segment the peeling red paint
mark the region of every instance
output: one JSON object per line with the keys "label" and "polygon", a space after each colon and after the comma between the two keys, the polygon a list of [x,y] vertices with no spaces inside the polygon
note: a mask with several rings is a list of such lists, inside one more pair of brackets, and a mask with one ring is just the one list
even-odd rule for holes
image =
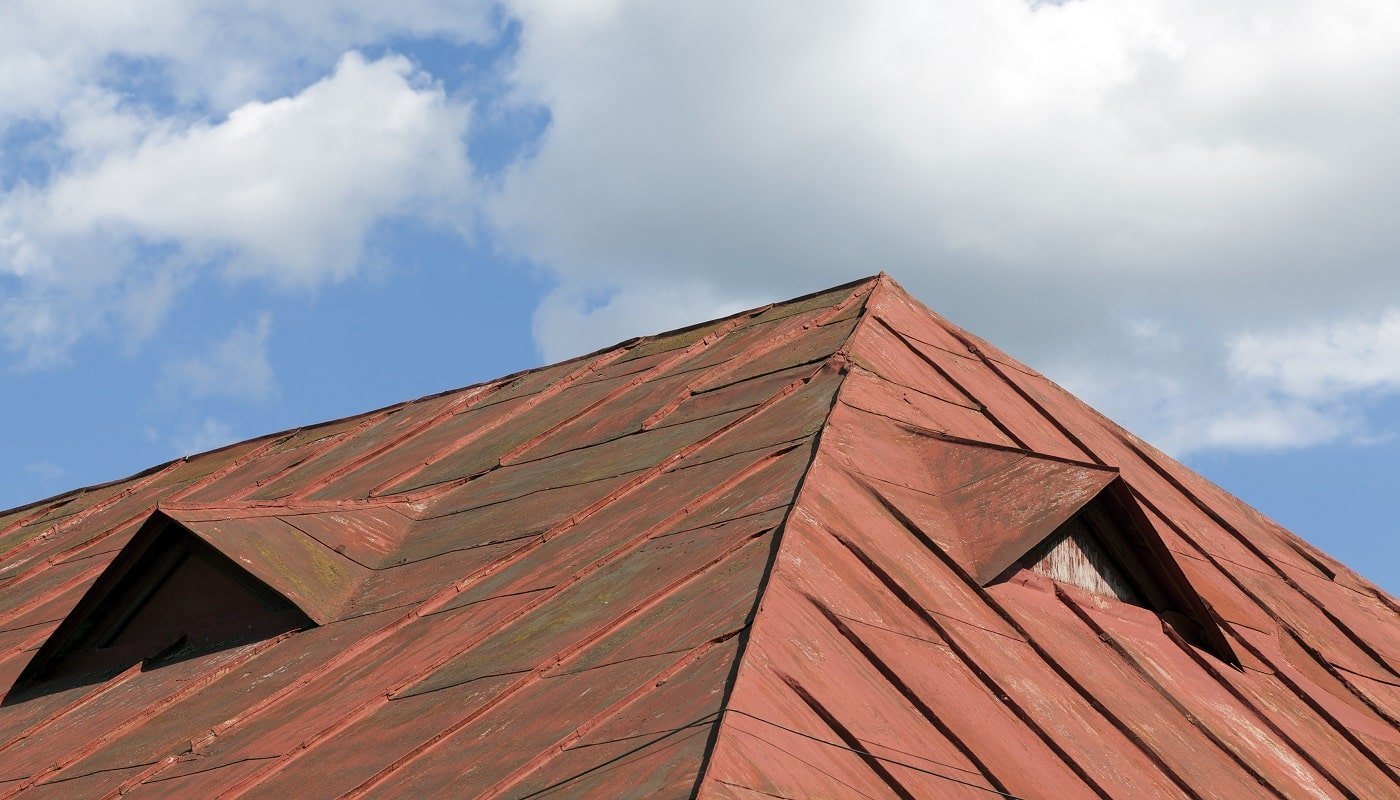
{"label": "peeling red paint", "polygon": [[[1400,628],[1393,598],[1090,410],[1042,376],[927,310],[883,276],[485,384],[184,459],[135,477],[0,514],[0,678],[6,688],[155,510],[230,558],[318,623],[311,629],[106,676],[15,691],[0,709],[0,797],[659,797],[1380,798],[1400,794]],[[1134,509],[1135,552],[1219,641],[1198,648],[1178,613],[1134,607],[1010,567],[1093,498],[1110,493]]]}

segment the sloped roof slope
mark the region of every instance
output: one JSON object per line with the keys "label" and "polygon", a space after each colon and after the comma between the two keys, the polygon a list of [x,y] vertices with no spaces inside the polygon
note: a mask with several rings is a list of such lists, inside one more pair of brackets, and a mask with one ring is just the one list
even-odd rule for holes
{"label": "sloped roof slope", "polygon": [[[676,797],[1366,798],[1395,796],[1400,755],[1400,608],[1386,593],[1088,408],[1037,373],[924,308],[885,275],[488,383],[170,463],[132,478],[0,514],[0,789],[8,797]],[[307,625],[201,650],[176,641],[134,663],[76,677],[43,672],[70,632],[94,630],[86,615],[108,597],[150,597],[138,558],[165,530],[221,555],[251,584],[297,610]],[[1036,571],[1033,552],[1091,512],[1107,520],[1106,544],[1149,601],[1125,602]]]}

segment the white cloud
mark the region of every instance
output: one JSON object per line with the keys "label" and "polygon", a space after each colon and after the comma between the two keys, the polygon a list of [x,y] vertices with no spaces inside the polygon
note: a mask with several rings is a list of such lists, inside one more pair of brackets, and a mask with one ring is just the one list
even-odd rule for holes
{"label": "white cloud", "polygon": [[164,382],[167,392],[193,398],[224,397],[253,402],[268,400],[279,392],[274,372],[268,357],[268,345],[272,327],[271,315],[263,312],[252,325],[239,325],[201,356],[176,362],[168,366]]}
{"label": "white cloud", "polygon": [[187,247],[231,248],[238,253],[239,271],[291,285],[312,285],[353,272],[366,231],[379,218],[406,211],[461,217],[460,199],[471,177],[462,142],[467,122],[466,108],[449,104],[440,90],[419,80],[406,59],[393,57],[370,63],[352,52],[341,59],[333,74],[292,97],[243,105],[218,124],[170,130],[162,126],[149,132],[135,148],[109,155],[91,168],[53,181],[45,193],[43,211],[56,235],[73,235],[110,225],[153,241],[175,240]]}
{"label": "white cloud", "polygon": [[1291,396],[1317,401],[1370,391],[1400,391],[1400,309],[1391,309],[1374,319],[1356,319],[1270,332],[1255,332],[1239,336],[1230,343],[1229,363],[1231,370],[1243,380],[1263,385]]}
{"label": "white cloud", "polygon": [[491,4],[482,0],[404,0],[390,4],[369,0],[278,2],[271,0],[205,0],[196,4],[174,0],[130,0],[120,3],[85,0],[13,0],[5,6],[5,25],[0,28],[0,127],[10,118],[51,118],[74,96],[89,93],[95,85],[115,82],[120,69],[113,59],[149,64],[159,85],[166,87],[181,105],[223,113],[254,99],[274,98],[291,92],[321,75],[345,50],[400,37],[430,36],[461,43],[480,40],[492,34]]}
{"label": "white cloud", "polygon": [[[514,4],[525,29],[513,77],[519,102],[545,105],[552,121],[535,156],[512,167],[490,211],[508,245],[553,271],[561,286],[534,322],[541,349],[550,355],[596,347],[619,332],[701,319],[748,298],[775,299],[885,269],[940,311],[1066,381],[1091,372],[1100,407],[1179,452],[1205,447],[1288,446],[1351,435],[1363,423],[1330,404],[1302,403],[1235,378],[1227,365],[1228,345],[1240,332],[1369,311],[1400,295],[1400,229],[1393,224],[1400,174],[1400,6],[1386,0],[1252,0],[1242,3],[1082,0],[1055,6],[1011,0],[971,3],[890,0],[868,3],[707,3],[679,8],[618,0],[611,2]],[[611,298],[595,308],[557,300],[601,295]],[[688,288],[668,298],[654,291],[663,284]]]}
{"label": "white cloud", "polygon": [[306,288],[352,276],[360,268],[362,247],[375,225],[388,218],[410,215],[433,222],[462,226],[472,179],[463,141],[469,114],[399,56],[370,62],[353,52],[343,57],[333,73],[290,97],[242,105],[218,123],[184,124],[129,112],[98,99],[71,114],[66,132],[82,158],[43,187],[20,187],[0,201],[0,290],[7,275],[13,292],[0,300],[6,315],[0,330],[10,347],[38,364],[59,360],[81,336],[101,326],[120,327],[132,335],[149,334],[190,274],[191,264],[218,264],[227,275],[260,279],[284,288]]}

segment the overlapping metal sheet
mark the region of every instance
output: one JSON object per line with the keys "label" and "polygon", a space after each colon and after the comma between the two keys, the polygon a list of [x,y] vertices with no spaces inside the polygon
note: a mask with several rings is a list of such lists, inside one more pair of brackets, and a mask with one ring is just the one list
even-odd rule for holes
{"label": "overlapping metal sheet", "polygon": [[[18,687],[0,707],[0,797],[665,797],[1376,798],[1400,795],[1400,635],[1396,601],[1357,575],[1105,419],[1038,374],[923,308],[885,275],[489,383],[175,462],[134,478],[0,513],[0,684],[7,688],[111,561],[153,515],[184,527],[301,609],[317,626],[182,658],[157,658],[115,674]],[[1171,565],[1218,640],[1203,648],[1175,619],[1016,570],[1015,562],[1091,498],[1120,485],[1140,514],[1138,531]]]}

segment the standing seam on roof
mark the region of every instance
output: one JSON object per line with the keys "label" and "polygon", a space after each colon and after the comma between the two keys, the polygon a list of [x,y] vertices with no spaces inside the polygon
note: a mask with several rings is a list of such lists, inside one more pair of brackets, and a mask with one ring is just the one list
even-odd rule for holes
{"label": "standing seam on roof", "polygon": [[27,727],[7,740],[0,744],[0,752],[4,751],[41,730],[55,720],[85,704],[96,697],[120,686],[141,671],[141,663],[132,665],[121,672],[111,677],[104,683],[95,687],[82,695]]}
{"label": "standing seam on roof", "polygon": [[889,685],[893,688],[957,749],[997,791],[1003,794],[1009,794],[1007,787],[984,761],[947,725],[937,715],[897,673],[882,659],[833,611],[814,597],[804,592],[804,596],[827,620],[881,675]]}
{"label": "standing seam on roof", "polygon": [[792,498],[775,530],[769,558],[759,582],[745,628],[741,633],[732,667],[724,685],[719,714],[708,738],[690,795],[697,798],[705,784],[722,733],[725,729],[725,717],[743,665],[767,588],[772,578],[788,522],[794,509],[801,503],[810,469],[820,454],[824,435],[829,426],[832,413],[838,404],[845,386],[844,379],[849,367],[846,352],[852,340],[867,322],[868,303],[883,279],[877,277],[869,282],[871,290],[866,296],[857,321],[840,349],[825,361],[829,364],[839,364],[842,380],[832,395],[831,402],[820,426],[813,438],[811,454],[794,490]]}
{"label": "standing seam on roof", "polygon": [[1317,701],[1288,675],[1270,662],[1264,653],[1231,628],[1227,628],[1230,635],[1242,647],[1271,668],[1271,676],[1275,677],[1301,701],[1332,727],[1335,732],[1355,748],[1357,752],[1373,764],[1384,775],[1400,786],[1400,774],[1377,753],[1376,753],[1330,711]]}
{"label": "standing seam on roof", "polygon": [[826,708],[794,678],[779,671],[774,670],[780,680],[844,743],[847,749],[856,754],[867,767],[878,776],[881,781],[902,800],[919,800],[916,796],[893,774],[885,764],[883,759],[864,749],[860,740],[831,712]]}
{"label": "standing seam on roof", "polygon": [[[133,482],[123,490],[81,511],[57,521],[47,529],[0,555],[0,559],[11,563],[18,556],[39,545],[50,540],[53,536],[106,509],[129,497],[186,462],[178,459],[163,468]],[[61,556],[79,550],[103,540],[133,520],[150,512],[144,511],[113,526],[78,545],[67,548],[24,571],[5,583],[6,587],[15,585],[53,566],[54,556]]]}
{"label": "standing seam on roof", "polygon": [[[568,747],[591,731],[698,661],[714,647],[739,634],[742,628],[729,631],[684,652],[681,657],[622,698],[579,725],[575,730],[558,741],[492,786],[484,790],[477,796],[477,800],[494,800],[564,752]],[[359,796],[347,793],[344,798]]]}
{"label": "standing seam on roof", "polygon": [[[395,687],[352,710],[268,766],[253,773],[219,795],[220,799],[237,797],[281,771],[315,747],[392,700],[393,695],[414,685],[447,663],[474,648],[491,636],[499,633],[605,566],[630,554],[696,506],[693,502],[607,555],[596,560],[479,634],[462,647],[441,657]],[[345,797],[360,796],[399,769],[511,696],[538,673],[555,667],[611,631],[615,626],[609,625],[555,655],[516,683],[506,687],[490,701],[447,729],[398,759],[347,793]],[[709,499],[720,496],[726,491],[774,462],[789,450],[766,457],[705,495]],[[627,621],[635,610],[642,610],[667,596],[677,587],[669,586],[623,614],[613,625]],[[718,564],[750,539],[746,539],[722,556],[703,566],[679,582],[678,586]],[[454,591],[443,596],[439,604],[456,595]],[[483,568],[476,575],[489,574]],[[415,614],[426,613],[420,608]]]}
{"label": "standing seam on roof", "polygon": [[1218,735],[1176,698],[1130,654],[1116,638],[1099,624],[1059,588],[1055,586],[1055,597],[1063,605],[1121,660],[1190,724],[1204,735],[1219,750],[1240,767],[1262,787],[1281,800],[1288,800],[1266,778],[1222,740]]}
{"label": "standing seam on roof", "polygon": [[674,355],[636,374],[608,394],[505,453],[497,460],[500,466],[512,461],[518,461],[520,456],[542,443],[554,434],[595,410],[615,400],[622,395],[662,374],[676,364],[683,362],[697,353],[705,351],[721,340],[751,317],[741,316],[727,322],[715,331],[703,337]]}
{"label": "standing seam on roof", "polygon": [[981,413],[999,430],[1021,449],[1030,451],[1028,445],[996,416],[986,404],[981,402],[971,391],[938,364],[917,349],[909,345],[907,338],[877,314],[873,316],[876,321],[893,335],[905,346],[907,350],[929,366],[978,407]]}
{"label": "standing seam on roof", "polygon": [[1014,381],[1010,380],[1000,368],[959,330],[939,321],[944,330],[962,343],[994,374],[1055,428],[1071,443],[1098,465],[1105,465],[1104,461],[1069,430],[1067,426],[1051,414]]}
{"label": "standing seam on roof", "polygon": [[[1159,754],[1110,711],[1063,667],[981,586],[939,547],[925,536],[920,528],[878,490],[874,490],[876,497],[895,518],[961,580],[998,616],[1023,638],[1027,644],[1054,673],[1082,699],[1132,744],[1169,779],[1188,796],[1199,800],[1203,800],[1185,780],[1166,764]],[[1029,717],[1018,714],[1041,735],[1048,745],[1081,777],[1087,778],[1074,760],[1068,757],[1055,740],[1031,721]],[[1109,796],[1100,787],[1101,796]]]}
{"label": "standing seam on roof", "polygon": [[[982,667],[950,633],[948,629],[928,612],[858,546],[836,533],[828,532],[857,559],[873,577],[947,643],[950,650],[979,682],[1016,717],[1022,721],[1088,788],[1104,800],[1112,800],[1112,795],[1092,777],[1084,767],[1062,747],[996,679]],[[936,549],[917,532],[917,527],[876,490],[874,495],[899,523],[931,550]],[[1022,636],[1024,643],[1034,648],[1024,630],[1013,626]],[[951,563],[940,551],[937,556],[948,567]],[[955,572],[959,577],[963,577],[959,570]]]}
{"label": "standing seam on roof", "polygon": [[[179,690],[146,707],[91,740],[84,746],[68,751],[60,761],[37,773],[21,784],[0,793],[0,800],[7,800],[26,790],[42,783],[44,779],[63,770],[95,752],[101,747],[142,722],[201,690],[292,635],[286,633],[249,647],[245,652],[214,670],[193,679]],[[102,691],[83,697],[82,704],[122,685],[118,683],[103,687]],[[142,665],[137,664],[124,674],[129,678],[140,672]]]}
{"label": "standing seam on roof", "polygon": [[[522,547],[483,567],[461,581],[455,582],[424,602],[406,616],[365,640],[365,648],[351,648],[356,654],[377,644],[389,635],[412,621],[437,609],[474,581],[485,577],[522,558],[541,544],[567,531],[613,502],[663,474],[672,466],[691,454],[697,452],[738,426],[754,418],[807,383],[811,378],[796,381],[784,387],[745,415],[694,443],[677,451],[638,477],[542,534],[531,544]],[[759,461],[705,493],[663,521],[660,525],[670,524],[704,503],[716,497],[792,449],[789,447]],[[233,796],[252,787],[264,775],[270,775],[281,770],[291,753],[245,779],[223,796]],[[552,590],[497,625],[506,624],[558,593]],[[284,696],[294,688],[299,688],[334,668],[329,665],[276,695]],[[242,717],[229,722],[241,722],[260,710],[271,707],[274,698],[269,698]],[[486,631],[464,649],[470,649],[491,633],[493,629]],[[634,541],[639,544],[649,538],[652,528],[643,537]],[[591,565],[596,568],[607,560],[601,560]],[[555,587],[559,590],[570,584],[565,582]]]}
{"label": "standing seam on roof", "polygon": [[785,329],[766,338],[756,346],[744,352],[742,358],[735,357],[701,370],[701,374],[691,381],[672,399],[642,422],[642,430],[650,430],[655,428],[687,401],[699,393],[697,389],[733,374],[738,369],[800,337],[810,323],[800,323],[801,314],[768,323]]}
{"label": "standing seam on roof", "polygon": [[475,428],[435,452],[419,463],[394,475],[373,487],[368,494],[372,497],[398,493],[389,491],[393,486],[408,480],[470,443],[516,419],[545,401],[558,395],[597,370],[617,360],[628,352],[628,348],[614,348],[550,384],[539,392],[526,398],[495,421]]}
{"label": "standing seam on roof", "polygon": [[1362,800],[1359,796],[1339,780],[1337,776],[1317,759],[1303,746],[1271,719],[1259,705],[1248,697],[1245,693],[1228,680],[1210,660],[1199,653],[1170,625],[1163,625],[1163,631],[1171,641],[1203,670],[1209,674],[1273,733],[1287,744],[1294,753],[1305,761],[1350,800]]}
{"label": "standing seam on roof", "polygon": [[[1324,615],[1331,623],[1360,649],[1376,661],[1380,667],[1396,677],[1400,675],[1387,661],[1349,627],[1336,618],[1314,595],[1305,589],[1282,570],[1252,541],[1205,503],[1169,471],[1145,454],[1123,435],[1117,437],[1160,476],[1176,489],[1188,500],[1275,572],[1287,585],[1306,599]],[[1400,721],[1390,717],[1392,724],[1400,725]]]}
{"label": "standing seam on roof", "polygon": [[[507,385],[508,381],[499,381],[483,387],[478,391],[445,404],[443,409],[420,422],[409,426],[402,432],[392,437],[384,443],[352,458],[342,465],[320,475],[281,498],[279,502],[302,499],[363,466],[379,456],[445,419],[475,406]],[[394,413],[407,413],[408,403],[396,409]],[[382,418],[387,419],[390,413],[386,410]]]}
{"label": "standing seam on roof", "polygon": [[[1394,771],[1376,754],[1354,737],[1346,726],[1329,711],[1314,702],[1311,697],[1290,679],[1263,653],[1233,631],[1233,625],[1227,624],[1222,626],[1232,637],[1273,670],[1273,674],[1285,682],[1291,690],[1360,751],[1366,757],[1392,777],[1396,777]],[[1288,629],[1277,615],[1228,570],[1222,567],[1216,557],[1184,532],[1179,526],[1165,515],[1141,493],[1133,489],[1134,497],[1167,525],[1200,554],[1211,566],[1257,606],[1278,626]],[[1339,678],[1343,685],[1372,710],[1377,710],[1369,699],[1361,695],[1347,682]],[[1322,668],[1327,669],[1330,665],[1323,663]],[[1379,712],[1384,720],[1386,714]]]}
{"label": "standing seam on roof", "polygon": [[343,443],[388,417],[388,411],[367,413],[361,422],[348,429],[326,437],[324,442],[318,445],[313,442],[311,452],[289,465],[255,482],[221,501],[226,502],[242,500],[264,486],[274,483],[318,458],[327,452],[337,448]]}

